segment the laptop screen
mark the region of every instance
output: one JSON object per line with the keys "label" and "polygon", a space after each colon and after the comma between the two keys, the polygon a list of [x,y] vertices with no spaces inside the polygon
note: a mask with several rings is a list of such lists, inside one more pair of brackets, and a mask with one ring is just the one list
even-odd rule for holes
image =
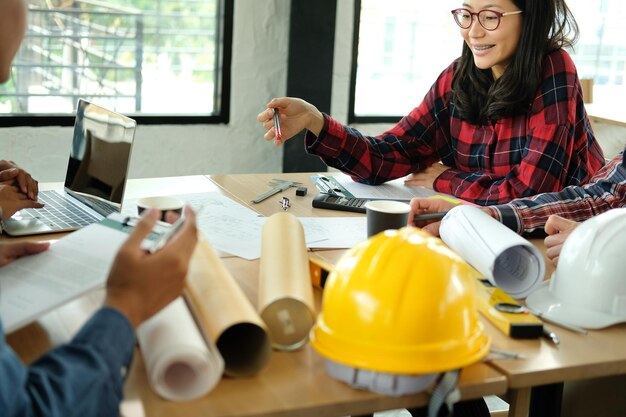
{"label": "laptop screen", "polygon": [[[105,215],[111,212],[120,210],[127,178],[133,140],[136,128],[136,121],[127,117],[81,99],[78,102],[72,143],[65,181],[65,189],[75,197]],[[104,207],[111,206],[103,211],[98,209],[104,203]]]}

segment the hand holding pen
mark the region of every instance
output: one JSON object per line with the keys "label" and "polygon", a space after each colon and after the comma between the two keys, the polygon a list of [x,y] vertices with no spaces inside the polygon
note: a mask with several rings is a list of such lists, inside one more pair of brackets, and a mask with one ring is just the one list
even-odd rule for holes
{"label": "hand holding pen", "polygon": [[[194,222],[197,214],[201,212],[204,206],[205,205],[201,205],[195,212],[188,206],[184,207],[182,215],[171,224],[170,227],[157,238],[148,249],[149,253],[154,253],[162,248],[182,229],[186,222],[189,214],[193,214]],[[170,219],[174,214],[170,215]]]}
{"label": "hand holding pen", "polygon": [[135,329],[142,322],[160,310],[181,294],[183,290],[190,260],[197,242],[197,231],[194,211],[185,206],[184,211],[186,218],[178,232],[172,235],[172,239],[163,248],[153,255],[146,256],[144,243],[156,225],[159,214],[158,210],[152,209],[145,210],[126,240],[119,249],[108,275],[106,286],[107,290],[104,304],[117,310],[127,317]]}
{"label": "hand holding pen", "polygon": [[163,233],[159,236],[148,249],[149,253],[154,253],[161,249],[182,227],[187,217],[183,214]]}
{"label": "hand holding pen", "polygon": [[420,227],[436,236],[439,236],[439,228],[441,220],[447,213],[451,209],[457,205],[446,200],[435,198],[415,198],[410,201],[411,210],[409,214],[409,225]]}
{"label": "hand holding pen", "polygon": [[263,138],[267,141],[274,141],[275,145],[279,145],[288,140],[295,135],[305,130],[316,136],[322,131],[325,121],[323,114],[313,105],[299,98],[282,97],[272,99],[266,106],[265,110],[258,114],[257,119],[263,126],[266,132]]}

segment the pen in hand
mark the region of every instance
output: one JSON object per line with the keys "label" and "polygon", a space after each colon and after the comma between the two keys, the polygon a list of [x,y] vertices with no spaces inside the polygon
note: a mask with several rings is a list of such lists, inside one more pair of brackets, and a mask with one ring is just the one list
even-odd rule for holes
{"label": "pen in hand", "polygon": [[[163,248],[172,237],[181,229],[184,224],[186,220],[184,213],[184,207],[183,209],[183,213],[164,233],[160,235],[148,249],[149,253],[154,253]],[[195,210],[196,217],[203,210],[205,205],[203,204]]]}
{"label": "pen in hand", "polygon": [[279,113],[277,108],[273,108],[273,117],[276,141],[277,143],[282,142],[282,137],[279,119]]}
{"label": "pen in hand", "polygon": [[148,250],[150,253],[154,253],[161,249],[174,235],[183,225],[185,221],[184,215],[181,215],[164,233],[159,236],[149,248]]}
{"label": "pen in hand", "polygon": [[449,212],[445,211],[444,212],[440,212],[428,213],[418,214],[414,215],[413,220],[414,223],[421,221],[430,220],[436,220],[441,219]]}

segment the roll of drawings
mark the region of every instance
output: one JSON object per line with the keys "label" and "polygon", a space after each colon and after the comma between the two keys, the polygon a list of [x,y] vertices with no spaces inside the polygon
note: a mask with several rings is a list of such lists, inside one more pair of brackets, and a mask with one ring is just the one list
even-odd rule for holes
{"label": "roll of drawings", "polygon": [[250,302],[209,243],[205,240],[201,240],[196,247],[196,251],[191,260],[185,292],[185,297],[202,333],[215,342],[218,349],[224,360],[225,368],[224,373],[229,376],[237,377],[254,375],[267,365],[271,352],[271,347],[267,328]]}
{"label": "roll of drawings", "polygon": [[279,212],[268,218],[263,226],[259,280],[258,307],[261,317],[268,326],[273,347],[280,350],[292,350],[300,348],[307,342],[309,332],[315,321],[313,296],[308,257],[303,227],[298,218],[289,213]]}
{"label": "roll of drawings", "polygon": [[179,297],[154,316],[142,324],[137,330],[138,341],[143,355],[149,381],[155,392],[166,399],[174,401],[186,401],[200,398],[212,390],[221,378],[224,370],[224,362],[212,341],[204,341],[183,299]]}
{"label": "roll of drawings", "polygon": [[455,207],[442,219],[440,230],[441,239],[494,285],[500,288],[514,298],[524,298],[539,286],[544,279],[545,271],[545,260],[543,255],[534,245],[476,207],[464,205]]}

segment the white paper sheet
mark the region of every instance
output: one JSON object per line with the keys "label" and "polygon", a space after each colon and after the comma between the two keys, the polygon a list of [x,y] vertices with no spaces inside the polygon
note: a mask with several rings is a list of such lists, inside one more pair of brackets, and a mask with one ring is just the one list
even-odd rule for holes
{"label": "white paper sheet", "polygon": [[205,395],[213,389],[219,381],[224,371],[224,361],[213,343],[203,339],[186,304],[183,299],[179,297],[154,316],[142,324],[137,330],[139,345],[141,349],[150,383],[155,392],[168,400],[177,401],[187,401],[199,398]]}
{"label": "white paper sheet", "polygon": [[116,253],[126,237],[125,233],[98,224],[94,224],[73,233],[57,241],[46,251],[36,255],[24,257],[0,268],[0,317],[2,317],[5,332],[9,333],[27,324],[47,312],[70,300],[78,297],[93,289],[103,286]]}
{"label": "white paper sheet", "polygon": [[[0,314],[2,318],[5,332],[9,333],[27,324],[47,312],[96,288],[104,286],[109,271],[117,251],[126,239],[133,226],[123,225],[125,216],[113,212],[108,218],[67,235],[55,242],[48,250],[38,254],[21,258],[5,266],[0,269]],[[145,249],[151,247],[156,239],[167,231],[167,225],[162,226],[158,223],[141,245]]]}
{"label": "white paper sheet", "polygon": [[[307,247],[313,249],[339,249],[350,248],[367,239],[367,231],[366,217],[298,217],[303,225],[307,239]],[[323,237],[323,240],[311,241],[315,236]]]}
{"label": "white paper sheet", "polygon": [[439,193],[431,189],[419,186],[409,186],[404,184],[405,178],[401,178],[387,182],[383,184],[374,186],[363,184],[356,182],[349,176],[345,174],[333,174],[333,177],[348,191],[356,198],[402,200],[408,201],[416,197],[423,197],[442,196],[456,200],[457,198],[447,194]]}
{"label": "white paper sheet", "polygon": [[515,233],[476,207],[466,206],[456,206],[441,221],[440,233],[442,240],[489,280],[494,285],[499,287],[514,298],[524,298],[542,283],[545,273],[545,261],[543,256],[537,248],[528,241]]}
{"label": "white paper sheet", "polygon": [[[203,208],[197,216],[198,228],[205,234],[206,238],[216,250],[249,260],[259,259],[261,255],[261,242],[262,228],[267,218],[217,192],[176,195],[175,197],[188,203],[193,209]],[[365,222],[365,217],[360,218],[309,218],[304,225],[307,248],[349,248],[361,241],[360,230],[366,230],[360,224]],[[124,203],[126,215],[137,215],[133,210],[136,208],[135,200],[129,200]]]}
{"label": "white paper sheet", "polygon": [[[246,259],[257,259],[260,255],[260,247],[261,231],[265,218],[254,211],[217,192],[206,192],[173,196],[191,205],[196,211],[202,206],[202,210],[197,214],[198,228],[204,233],[208,241],[218,250]],[[130,215],[136,215],[136,200],[129,200],[123,204]]]}

